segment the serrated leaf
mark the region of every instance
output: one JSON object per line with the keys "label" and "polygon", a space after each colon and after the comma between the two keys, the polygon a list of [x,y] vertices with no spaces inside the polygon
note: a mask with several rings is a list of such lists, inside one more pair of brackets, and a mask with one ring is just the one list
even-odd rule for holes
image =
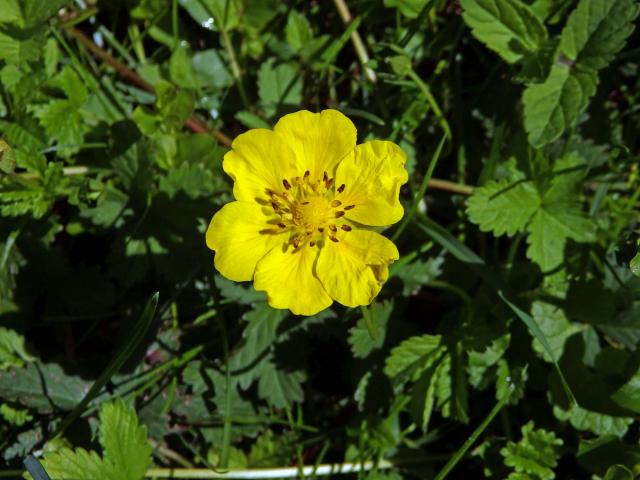
{"label": "serrated leaf", "polygon": [[285,28],[285,33],[287,42],[294,51],[298,52],[313,39],[313,33],[311,25],[306,17],[301,13],[292,9],[287,18],[287,24]]}
{"label": "serrated leaf", "polygon": [[635,420],[629,417],[616,417],[601,413],[588,410],[576,405],[572,407],[568,410],[564,410],[557,406],[554,406],[553,411],[554,415],[559,419],[564,421],[568,420],[575,429],[585,431],[589,431],[597,435],[614,435],[617,437],[621,437],[625,435],[629,427]]}
{"label": "serrated leaf", "polygon": [[398,263],[392,265],[390,272],[392,277],[398,277],[403,283],[402,296],[409,296],[418,292],[423,287],[433,280],[440,276],[442,272],[442,265],[445,259],[441,256],[430,258],[426,261],[419,259],[411,263],[399,265]]}
{"label": "serrated leaf", "polygon": [[514,182],[508,178],[498,181],[490,182],[483,186],[475,189],[472,195],[467,202],[467,211],[470,221],[478,225],[482,231],[491,231],[497,236],[505,234],[510,236],[523,230],[532,217],[540,207],[540,196],[532,182]]}
{"label": "serrated leaf", "polygon": [[581,0],[577,7],[571,14],[561,34],[560,49],[565,56],[578,64],[583,68],[598,70],[610,64],[614,57],[622,48],[626,40],[634,30],[633,20],[637,17],[640,10],[640,6],[636,0]]}
{"label": "serrated leaf", "polygon": [[139,425],[135,411],[126,406],[122,400],[118,400],[104,404],[100,411],[100,429],[99,438],[104,450],[104,459],[116,466],[120,473],[120,480],[142,480],[151,462],[151,446],[148,442],[146,428]]}
{"label": "serrated leaf", "polygon": [[171,199],[179,192],[183,192],[189,197],[193,199],[210,195],[215,191],[216,184],[215,179],[211,171],[199,165],[192,165],[184,163],[178,167],[169,170],[167,175],[161,178],[159,184],[160,190],[167,193]]}
{"label": "serrated leaf", "polygon": [[0,397],[44,413],[54,412],[56,408],[71,411],[84,396],[89,389],[91,384],[77,377],[66,375],[58,364],[30,363],[24,368],[16,368],[0,372]]}
{"label": "serrated leaf", "polygon": [[274,59],[269,59],[262,64],[258,72],[258,93],[262,104],[268,116],[274,115],[278,107],[285,105],[296,106],[301,102],[302,96],[302,82],[296,65],[291,63],[284,63],[276,65]]}
{"label": "serrated leaf", "polygon": [[83,143],[86,126],[78,110],[78,106],[68,100],[53,100],[46,104],[32,107],[33,114],[39,119],[40,123],[49,137],[56,140],[58,153],[62,156],[69,156],[79,151]]}
{"label": "serrated leaf", "polygon": [[464,8],[463,17],[464,21],[472,30],[475,37],[497,53],[506,61],[510,63],[515,63],[528,53],[537,51],[547,38],[546,29],[534,12],[523,2],[519,0],[461,0],[460,4]]}
{"label": "serrated leaf", "polygon": [[13,425],[17,426],[21,426],[33,419],[33,416],[29,412],[29,410],[16,408],[4,403],[0,404],[0,416],[7,422]]}
{"label": "serrated leaf", "polygon": [[254,380],[262,375],[264,363],[269,361],[271,357],[271,348],[277,337],[276,332],[280,323],[284,318],[283,311],[271,308],[265,303],[260,302],[249,312],[244,317],[248,322],[243,332],[243,342],[239,349],[234,352],[230,359],[230,365],[231,373],[238,382],[241,388],[247,390]]}
{"label": "serrated leaf", "polygon": [[539,148],[559,138],[563,132],[574,125],[586,108],[589,100],[595,93],[598,82],[597,74],[592,71],[573,69],[565,65],[554,65],[544,83],[528,85],[523,94],[524,116],[524,125],[527,132],[529,141],[532,146]]}
{"label": "serrated leaf", "polygon": [[2,327],[0,327],[0,370],[5,370],[11,367],[23,367],[25,363],[33,361],[37,359],[31,355],[26,351],[24,338],[15,331]]}
{"label": "serrated leaf", "polygon": [[391,378],[402,377],[405,381],[411,378],[415,381],[423,370],[435,362],[436,358],[442,354],[445,348],[441,343],[442,337],[438,335],[423,335],[419,336],[415,336],[403,341],[400,345],[394,347],[385,362],[384,373]]}
{"label": "serrated leaf", "polygon": [[219,275],[214,276],[216,286],[219,290],[221,295],[224,297],[226,302],[236,302],[242,305],[249,305],[258,302],[266,302],[266,295],[262,292],[256,291],[251,287],[247,287],[239,283],[231,281]]}
{"label": "serrated leaf", "polygon": [[517,443],[509,441],[505,448],[501,449],[500,453],[504,458],[505,465],[512,467],[518,472],[532,475],[533,479],[550,480],[555,479],[555,474],[553,470],[557,465],[560,454],[558,447],[562,445],[563,441],[557,438],[553,432],[549,432],[543,429],[534,430],[534,426],[533,422],[529,422],[521,428],[522,437]]}
{"label": "serrated leaf", "polygon": [[89,452],[81,448],[74,450],[67,448],[62,448],[56,452],[46,455],[41,463],[51,478],[58,479],[89,480],[123,480],[115,465],[102,459],[96,452],[91,451]]}
{"label": "serrated leaf", "polygon": [[258,393],[261,398],[267,400],[274,408],[289,408],[295,403],[301,402],[304,398],[304,393],[300,384],[307,378],[303,371],[286,372],[277,368],[277,366],[271,362],[267,362],[264,367],[259,380],[258,387]]}
{"label": "serrated leaf", "polygon": [[375,303],[369,307],[366,311],[367,318],[363,317],[359,319],[357,325],[349,330],[349,334],[348,341],[355,358],[366,358],[373,350],[381,348],[385,339],[388,320],[393,309],[393,302],[388,301],[383,303]]}

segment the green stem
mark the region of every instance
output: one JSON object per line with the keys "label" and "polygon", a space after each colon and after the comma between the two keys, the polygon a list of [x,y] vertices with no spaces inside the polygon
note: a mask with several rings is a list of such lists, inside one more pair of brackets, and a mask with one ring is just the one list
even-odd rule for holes
{"label": "green stem", "polygon": [[223,437],[220,464],[220,468],[224,469],[228,468],[230,450],[232,421],[231,420],[231,390],[232,386],[231,381],[231,374],[229,362],[229,351],[227,331],[224,319],[221,318],[220,322],[223,352],[225,365],[225,410],[223,418]]}
{"label": "green stem", "polygon": [[410,69],[408,73],[409,78],[411,79],[422,92],[437,118],[447,138],[451,140],[452,136],[451,129],[438,104],[431,92],[429,87],[417,74],[413,69]]}
{"label": "green stem", "polygon": [[424,197],[434,170],[442,151],[442,149],[447,138],[446,134],[444,134],[433,155],[427,170],[420,186],[414,197],[413,201],[408,211],[405,215],[403,220],[392,236],[392,241],[395,241],[405,229],[414,216],[420,202]]}
{"label": "green stem", "polygon": [[433,480],[444,480],[449,473],[457,464],[476,441],[507,402],[509,399],[513,391],[513,385],[511,385],[509,390],[493,408],[489,414],[464,443],[455,453],[443,468]]}

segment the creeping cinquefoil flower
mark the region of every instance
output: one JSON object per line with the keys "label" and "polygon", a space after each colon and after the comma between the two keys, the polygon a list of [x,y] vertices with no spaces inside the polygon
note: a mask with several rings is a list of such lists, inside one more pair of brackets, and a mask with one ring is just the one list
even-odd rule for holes
{"label": "creeping cinquefoil flower", "polygon": [[318,114],[301,111],[282,117],[272,130],[253,129],[237,137],[223,160],[223,169],[234,181],[233,193],[236,200],[227,204],[214,215],[206,234],[207,246],[215,251],[215,266],[223,276],[235,281],[254,281],[255,290],[265,291],[270,305],[275,308],[289,308],[294,314],[312,315],[330,306],[333,300],[350,307],[369,304],[378,293],[382,284],[388,277],[388,265],[400,257],[396,246],[372,228],[390,225],[399,221],[404,213],[399,200],[399,188],[409,179],[405,167],[405,153],[395,144],[388,141],[372,141],[356,146],[356,129],[350,120],[338,111],[326,110]]}

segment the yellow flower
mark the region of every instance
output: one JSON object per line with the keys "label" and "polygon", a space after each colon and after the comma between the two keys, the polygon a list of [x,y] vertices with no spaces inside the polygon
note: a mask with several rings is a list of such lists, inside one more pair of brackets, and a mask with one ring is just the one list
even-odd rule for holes
{"label": "yellow flower", "polygon": [[333,300],[350,307],[370,304],[388,277],[388,265],[399,258],[398,250],[392,242],[372,229],[397,223],[405,213],[399,201],[399,188],[409,179],[404,166],[406,154],[395,144],[388,141],[372,141],[356,146],[356,129],[350,120],[338,111],[326,110],[319,114],[301,111],[282,117],[272,130],[253,129],[237,137],[223,160],[223,169],[234,181],[233,193],[236,200],[227,204],[214,215],[206,234],[207,246],[215,252],[215,266],[222,275],[234,281],[254,281],[254,289],[266,292],[269,304],[275,308],[289,308],[294,314],[313,315],[330,306]]}

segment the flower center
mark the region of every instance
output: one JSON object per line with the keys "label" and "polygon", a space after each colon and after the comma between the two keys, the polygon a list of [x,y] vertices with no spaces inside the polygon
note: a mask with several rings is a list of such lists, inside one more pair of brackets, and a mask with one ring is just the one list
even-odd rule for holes
{"label": "flower center", "polygon": [[344,217],[345,211],[355,208],[355,205],[343,205],[339,198],[346,188],[344,184],[335,189],[333,178],[329,178],[325,171],[322,179],[310,180],[310,171],[306,171],[302,177],[297,177],[282,180],[283,190],[279,192],[268,191],[274,213],[279,216],[277,225],[281,230],[290,231],[289,242],[297,249],[306,244],[313,248],[316,244],[322,246],[326,237],[335,242],[339,242],[338,231],[345,232],[351,231],[352,227],[346,223]]}

